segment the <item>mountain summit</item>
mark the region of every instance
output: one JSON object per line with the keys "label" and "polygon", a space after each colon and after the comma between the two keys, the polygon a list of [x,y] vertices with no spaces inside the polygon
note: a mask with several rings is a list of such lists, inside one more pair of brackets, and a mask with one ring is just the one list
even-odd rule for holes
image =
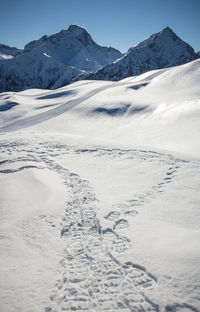
{"label": "mountain summit", "polygon": [[90,35],[86,30],[86,29],[80,26],[76,25],[70,25],[68,29],[66,30],[62,30],[58,33],[54,34],[50,36],[45,35],[38,40],[33,41],[24,46],[26,51],[37,47],[42,45],[46,45],[50,43],[57,43],[67,38],[76,39],[80,41],[84,46],[86,46],[90,44],[94,44],[95,46],[95,42],[92,39]]}
{"label": "mountain summit", "polygon": [[66,30],[62,30],[58,33],[50,36],[44,36],[38,40],[32,41],[26,45],[25,44],[24,50],[22,50],[11,58],[5,58],[0,59],[0,74],[1,78],[0,85],[0,91],[18,91],[30,88],[48,88],[53,89],[69,83],[81,73],[86,73],[93,72],[106,65],[111,63],[123,55],[117,50],[112,48],[102,47],[95,43],[85,28],[76,25],[72,25]]}
{"label": "mountain summit", "polygon": [[183,64],[194,60],[200,57],[194,52],[193,48],[181,39],[174,33],[170,27],[166,27],[160,32],[154,34],[147,39],[140,43],[136,46],[129,49],[127,53],[120,59],[116,61],[112,64],[108,65],[94,73],[89,75],[84,79],[111,80],[117,81],[124,78],[140,74],[150,70],[165,68],[169,67]]}
{"label": "mountain summit", "polygon": [[29,43],[21,50],[2,45],[0,45],[0,92],[5,91],[19,91],[30,88],[55,89],[77,80],[84,79],[111,80],[117,81],[130,76],[138,75],[147,71],[179,65],[192,61],[200,57],[195,53],[192,47],[182,40],[168,27],[158,33],[154,34],[136,46],[129,49],[127,53],[123,55],[117,50],[113,48],[102,47],[95,43],[86,29],[77,25],[70,25],[68,29],[59,32],[50,36],[45,35],[39,39]]}

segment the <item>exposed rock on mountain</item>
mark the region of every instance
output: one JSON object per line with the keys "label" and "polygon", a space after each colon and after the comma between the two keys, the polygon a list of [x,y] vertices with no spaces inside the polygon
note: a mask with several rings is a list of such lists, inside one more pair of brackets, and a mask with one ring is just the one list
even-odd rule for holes
{"label": "exposed rock on mountain", "polygon": [[18,48],[8,46],[3,44],[0,44],[0,59],[10,59],[17,55],[19,53],[20,53],[21,50],[17,49]]}
{"label": "exposed rock on mountain", "polygon": [[1,53],[12,55],[12,58],[5,57],[0,60],[0,91],[18,91],[30,88],[48,88],[53,89],[69,83],[74,78],[81,73],[86,73],[95,71],[101,67],[111,63],[123,55],[117,50],[112,48],[102,47],[96,44],[85,29],[76,25],[71,25],[67,30],[63,30],[58,33],[51,36],[44,36],[38,40],[30,42],[19,54],[17,49],[6,47],[6,51],[0,49]]}
{"label": "exposed rock on mountain", "polygon": [[88,75],[83,79],[110,80],[117,81],[130,76],[138,75],[147,71],[156,69],[165,68],[173,66],[180,65],[192,61],[198,58],[198,56],[194,51],[192,47],[182,40],[167,26],[165,29],[158,33],[154,34],[147,39],[136,46],[132,48],[120,59],[114,62],[110,65],[108,65],[94,73]]}

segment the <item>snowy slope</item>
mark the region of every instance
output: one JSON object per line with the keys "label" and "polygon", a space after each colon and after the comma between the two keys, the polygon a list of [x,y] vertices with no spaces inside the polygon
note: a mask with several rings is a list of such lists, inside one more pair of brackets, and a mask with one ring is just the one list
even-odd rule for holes
{"label": "snowy slope", "polygon": [[199,182],[200,166],[199,162],[167,153],[159,153],[154,150],[133,148],[125,149],[108,145],[100,146],[83,143],[82,137],[30,132],[21,134],[7,134],[0,139],[1,148],[0,187],[1,204],[0,209],[1,216],[0,239],[1,254],[0,265],[0,295],[1,311],[18,312],[86,311],[95,312],[115,311],[124,312],[134,311],[154,312],[161,311],[198,312],[200,308],[199,291],[199,260],[200,256],[199,243],[199,201]]}
{"label": "snowy slope", "polygon": [[27,44],[22,52],[11,59],[0,59],[0,74],[1,78],[0,87],[0,91],[18,91],[30,88],[48,88],[53,89],[69,83],[74,78],[81,73],[94,71],[105,65],[111,63],[122,55],[119,51],[112,48],[101,47],[94,42],[91,37],[85,29],[76,25],[71,25],[69,28],[51,36],[44,36],[40,39]]}
{"label": "snowy slope", "polygon": [[24,131],[37,130],[58,132],[84,135],[89,137],[106,138],[116,142],[120,139],[125,144],[133,144],[146,145],[197,154],[200,152],[198,141],[199,135],[199,91],[200,59],[187,64],[175,67],[153,71],[137,76],[125,79],[119,82],[93,81],[81,81],[53,91],[49,91],[34,89],[16,93],[1,93],[1,131],[14,131],[24,129]]}
{"label": "snowy slope", "polygon": [[2,312],[60,312],[64,311],[115,312],[200,312],[199,290],[200,286],[200,247],[199,243],[200,201],[200,142],[199,138],[200,130],[200,59],[183,65],[156,70],[116,82],[106,81],[80,81],[56,90],[31,89],[20,92],[5,92],[0,95],[0,202],[0,304]]}
{"label": "snowy slope", "polygon": [[122,58],[116,61],[112,64],[106,66],[95,73],[87,75],[85,79],[110,80],[117,81],[127,77],[140,74],[150,70],[169,67],[183,64],[189,62],[198,58],[191,46],[190,46],[179,38],[168,26],[160,32],[155,34],[154,34],[144,41],[140,43],[135,47],[131,48]]}

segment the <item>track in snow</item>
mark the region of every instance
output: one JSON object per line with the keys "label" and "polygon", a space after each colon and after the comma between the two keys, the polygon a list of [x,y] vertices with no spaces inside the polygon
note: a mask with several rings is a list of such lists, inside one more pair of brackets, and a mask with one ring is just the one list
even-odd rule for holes
{"label": "track in snow", "polygon": [[57,281],[55,293],[50,296],[52,303],[45,311],[123,311],[139,311],[142,309],[145,311],[159,311],[158,306],[149,300],[143,293],[145,288],[152,287],[156,284],[156,278],[146,271],[146,269],[131,262],[121,263],[111,254],[113,249],[117,252],[123,252],[129,245],[128,239],[122,237],[113,230],[109,229],[103,230],[98,219],[97,220],[95,205],[97,200],[87,181],[83,180],[77,175],[72,173],[51,161],[46,161],[50,168],[57,171],[61,175],[64,182],[70,190],[71,196],[71,201],[66,204],[66,211],[62,221],[62,226],[61,235],[65,242],[65,248],[60,264],[61,279]]}
{"label": "track in snow", "polygon": [[[148,151],[128,150],[85,149],[80,150],[63,145],[54,145],[47,142],[41,143],[36,147],[34,153],[26,144],[14,143],[2,145],[5,153],[12,154],[12,150],[19,152],[26,152],[26,156],[8,160],[3,160],[0,164],[21,162],[38,163],[38,166],[34,165],[20,166],[16,169],[1,169],[1,173],[11,173],[31,167],[41,168],[45,166],[59,174],[70,193],[71,200],[66,203],[65,210],[61,223],[60,235],[65,245],[59,265],[60,278],[56,281],[54,292],[50,294],[49,306],[44,307],[43,311],[48,312],[71,311],[88,311],[95,312],[106,311],[110,312],[119,311],[125,312],[160,311],[159,306],[148,297],[147,290],[154,287],[158,287],[157,280],[147,269],[130,261],[123,263],[119,261],[117,255],[131,248],[131,241],[120,234],[120,229],[128,226],[128,217],[135,216],[139,213],[138,208],[143,206],[147,201],[151,200],[160,193],[164,192],[168,184],[175,178],[178,171],[184,162],[169,155],[165,155]],[[120,204],[117,210],[111,210],[103,217],[111,223],[109,227],[103,228],[98,218],[96,209],[98,200],[88,181],[81,179],[81,177],[56,163],[55,158],[61,153],[89,153],[98,158],[105,154],[116,157],[136,157],[150,161],[168,163],[168,168],[162,180],[146,192],[135,196]],[[166,306],[166,311],[198,311],[193,307],[187,304],[178,304]]]}

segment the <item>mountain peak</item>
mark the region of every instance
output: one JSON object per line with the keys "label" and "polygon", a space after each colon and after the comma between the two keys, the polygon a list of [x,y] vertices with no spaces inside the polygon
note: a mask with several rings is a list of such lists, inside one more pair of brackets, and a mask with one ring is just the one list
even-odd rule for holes
{"label": "mountain peak", "polygon": [[[182,39],[178,37],[174,31],[168,26],[161,31],[152,35],[148,38],[140,43],[135,47],[129,49],[129,51],[131,51],[135,50],[135,48],[139,49],[143,49],[145,47],[153,47],[158,46],[164,49],[169,50],[171,45],[172,50],[174,47],[175,49],[178,44],[185,48],[190,46],[182,40]],[[193,50],[191,47],[190,48]]]}
{"label": "mountain peak", "polygon": [[163,35],[171,37],[170,36],[173,38],[179,38],[177,39],[181,40],[173,30],[168,26],[167,27],[162,30],[162,31],[157,34],[158,35],[162,36]]}
{"label": "mountain peak", "polygon": [[173,66],[181,65],[194,60],[198,58],[198,55],[194,52],[193,48],[176,35],[171,28],[168,26],[161,31],[152,35],[148,38],[140,43],[136,46],[129,49],[127,53],[121,58],[117,60],[112,64],[100,69],[96,73],[87,75],[87,79],[110,80],[119,80],[124,78],[141,74],[150,70],[165,68]]}
{"label": "mountain peak", "polygon": [[71,25],[67,28],[69,29],[62,30],[59,32],[50,36],[45,35],[40,38],[40,39],[29,42],[24,48],[26,51],[31,49],[40,47],[49,43],[55,43],[58,41],[59,41],[64,38],[68,38],[70,35],[70,38],[75,38],[82,42],[85,45],[91,43],[92,39],[88,32],[87,33],[86,29],[80,26],[76,25]]}
{"label": "mountain peak", "polygon": [[172,29],[168,26],[166,27],[161,31],[163,32],[167,32],[174,33]]}
{"label": "mountain peak", "polygon": [[84,45],[86,46],[90,44],[95,44],[90,35],[85,28],[78,25],[72,25],[74,24],[70,25],[68,29],[67,28],[67,33],[71,35],[77,39]]}
{"label": "mountain peak", "polygon": [[26,88],[38,87],[41,88],[55,88],[67,84],[79,75],[85,73],[93,72],[106,65],[111,63],[123,55],[117,50],[110,48],[102,47],[95,43],[85,28],[77,25],[70,25],[68,29],[64,29],[57,33],[49,36],[46,35],[37,40],[32,41],[26,45],[23,51],[18,55],[11,60],[10,52],[4,51],[0,46],[0,59],[7,58],[6,62],[1,60],[0,61],[0,88],[0,92],[11,90],[20,91]]}
{"label": "mountain peak", "polygon": [[84,36],[90,38],[91,38],[91,37],[85,28],[78,25],[70,25],[67,30],[67,33],[70,33],[72,36],[77,37]]}
{"label": "mountain peak", "polygon": [[86,29],[85,28],[75,24],[73,24],[69,26],[67,30],[71,32],[78,31],[86,31]]}

